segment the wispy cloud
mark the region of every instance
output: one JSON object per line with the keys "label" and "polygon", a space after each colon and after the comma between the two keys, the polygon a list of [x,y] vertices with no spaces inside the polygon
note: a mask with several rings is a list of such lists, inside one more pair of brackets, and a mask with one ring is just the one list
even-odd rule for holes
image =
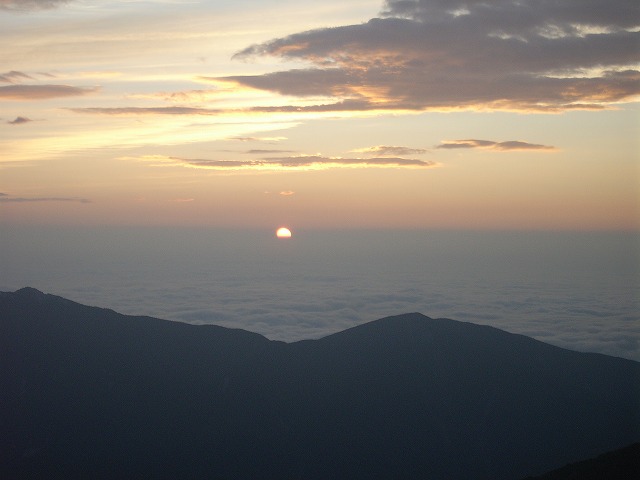
{"label": "wispy cloud", "polygon": [[200,102],[209,101],[213,98],[220,95],[220,90],[187,90],[189,91],[166,92],[162,92],[147,94],[138,94],[130,96],[133,98],[158,99],[169,102],[178,102],[182,103],[189,102]]}
{"label": "wispy cloud", "polygon": [[5,203],[23,203],[46,202],[58,202],[87,203],[93,203],[89,199],[78,197],[17,197],[4,193],[0,193],[0,202]]}
{"label": "wispy cloud", "polygon": [[[379,105],[374,108],[369,108],[367,102],[355,99],[347,99],[336,102],[321,103],[310,105],[283,105],[255,106],[243,108],[210,108],[179,106],[139,107],[98,107],[72,108],[68,110],[78,113],[105,115],[187,115],[210,116],[233,114],[266,114],[289,113],[299,114],[306,113],[327,113],[360,111],[368,109],[375,110],[397,110],[401,108],[397,105]],[[406,109],[414,109],[407,104]]]}
{"label": "wispy cloud", "polygon": [[293,151],[291,150],[287,150],[267,149],[252,149],[245,152],[243,153],[250,154],[255,154],[259,155],[270,154],[276,154],[293,153]]}
{"label": "wispy cloud", "polygon": [[415,148],[400,146],[389,146],[379,145],[377,146],[369,147],[352,150],[353,153],[360,153],[371,154],[381,156],[394,156],[417,155],[429,153],[429,150],[421,148]]}
{"label": "wispy cloud", "polygon": [[73,108],[69,110],[78,113],[105,115],[218,115],[224,112],[224,110],[218,109],[210,109],[193,107],[172,106],[168,107],[101,107]]}
{"label": "wispy cloud", "polygon": [[32,121],[30,118],[21,116],[17,116],[14,120],[9,121],[6,123],[13,125],[18,125],[28,123]]}
{"label": "wispy cloud", "polygon": [[70,2],[72,0],[0,0],[0,10],[26,11],[33,10],[37,10],[55,8],[59,6]]}
{"label": "wispy cloud", "polygon": [[378,109],[477,109],[531,111],[559,111],[573,109],[598,109],[615,102],[631,101],[640,94],[640,73],[637,69],[640,53],[637,49],[640,19],[636,3],[631,0],[542,2],[531,0],[497,0],[492,2],[459,0],[387,0],[381,17],[363,24],[306,31],[245,48],[234,56],[239,59],[269,55],[289,60],[307,62],[309,67],[257,75],[227,77],[220,80],[233,81],[241,85],[294,96],[332,96],[342,99],[332,107],[367,110]]}
{"label": "wispy cloud", "polygon": [[233,137],[228,140],[233,140],[243,142],[261,142],[274,143],[282,141],[287,140],[287,137]]}
{"label": "wispy cloud", "polygon": [[228,171],[241,171],[308,170],[339,168],[422,168],[436,166],[435,162],[422,161],[422,160],[397,157],[359,158],[327,157],[318,155],[302,156],[269,157],[253,160],[234,160],[200,159],[158,156],[145,156],[140,159],[160,166],[170,165],[201,169]]}
{"label": "wispy cloud", "polygon": [[[32,73],[26,73],[21,71],[13,70],[0,74],[0,83],[8,83],[9,85],[0,86],[0,100],[39,100],[56,98],[80,96],[96,92],[100,88],[96,87],[79,87],[68,85],[41,83],[43,84],[33,83],[44,78],[48,81],[55,76],[47,72]],[[22,83],[26,81],[31,83]]]}
{"label": "wispy cloud", "polygon": [[29,80],[33,78],[29,75],[23,72],[17,71],[11,71],[0,74],[0,82],[7,83],[15,83],[24,80]]}
{"label": "wispy cloud", "polygon": [[444,141],[435,148],[442,149],[470,149],[479,148],[503,151],[524,150],[542,150],[551,151],[556,150],[556,147],[538,144],[534,144],[521,141],[509,141],[499,142],[487,140],[471,139],[464,139],[460,140],[448,140]]}
{"label": "wispy cloud", "polygon": [[26,85],[16,85],[0,86],[0,99],[11,100],[40,100],[64,97],[68,97],[85,95],[97,91],[98,87],[87,88],[77,87],[66,85]]}

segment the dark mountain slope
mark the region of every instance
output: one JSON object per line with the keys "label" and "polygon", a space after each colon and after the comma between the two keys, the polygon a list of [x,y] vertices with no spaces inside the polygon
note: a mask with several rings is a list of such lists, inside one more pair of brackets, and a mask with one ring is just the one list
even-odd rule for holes
{"label": "dark mountain slope", "polygon": [[211,326],[199,327],[142,317],[128,317],[109,310],[83,306],[67,300],[24,288],[16,293],[0,295],[0,349],[1,353],[0,404],[2,446],[2,467],[28,472],[60,473],[63,478],[76,471],[82,477],[88,471],[110,477],[127,477],[123,472],[153,476],[163,474],[169,463],[178,468],[181,462],[193,461],[194,453],[206,443],[220,453],[243,420],[243,410],[254,410],[250,404],[255,387],[254,365],[259,362],[263,350],[272,344],[264,337],[244,331]]}
{"label": "dark mountain slope", "polygon": [[636,443],[627,447],[600,455],[598,457],[574,463],[536,477],[528,477],[524,480],[637,480],[640,476],[640,443]]}
{"label": "dark mountain slope", "polygon": [[[436,478],[517,478],[516,471],[540,472],[540,464],[559,465],[605,451],[607,444],[626,445],[639,436],[640,372],[637,363],[596,354],[575,353],[493,328],[443,319],[433,320],[416,313],[387,318],[351,329],[314,342],[293,344],[288,347],[298,351],[289,376],[304,375],[315,379],[319,388],[312,389],[321,436],[309,440],[309,446],[322,444],[323,439],[340,438],[348,448],[328,442],[322,448],[335,459],[336,475],[354,467],[347,477],[361,473],[370,467],[368,478],[381,471],[380,479],[393,477],[395,465],[416,466],[412,479],[429,474]],[[379,457],[371,458],[370,452],[385,452]]]}
{"label": "dark mountain slope", "polygon": [[129,317],[107,310],[82,305],[28,288],[14,293],[0,293],[0,474],[5,478],[238,478],[317,479],[346,478],[515,479],[533,475],[640,440],[640,363],[602,355],[573,352],[488,327],[412,314],[382,319],[317,340],[285,344],[243,331],[211,326],[195,326],[144,317]]}

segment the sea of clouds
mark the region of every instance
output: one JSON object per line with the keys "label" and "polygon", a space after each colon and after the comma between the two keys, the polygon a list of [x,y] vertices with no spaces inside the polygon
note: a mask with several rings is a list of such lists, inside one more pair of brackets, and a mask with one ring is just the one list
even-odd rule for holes
{"label": "sea of clouds", "polygon": [[591,351],[640,360],[640,235],[634,233],[378,231],[295,231],[292,240],[276,239],[272,231],[225,231],[199,228],[88,228],[21,227],[9,229],[3,241],[0,258],[0,290],[10,292],[26,285],[82,303],[113,309],[122,313],[152,316],[197,324],[214,324],[250,330],[278,340],[293,341],[319,337],[386,316],[417,311],[431,317],[444,317],[493,326],[574,350]]}

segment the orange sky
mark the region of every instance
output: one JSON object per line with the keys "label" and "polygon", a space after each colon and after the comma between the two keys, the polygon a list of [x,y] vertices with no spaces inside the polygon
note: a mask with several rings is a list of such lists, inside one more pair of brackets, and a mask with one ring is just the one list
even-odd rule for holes
{"label": "orange sky", "polygon": [[215,2],[128,2],[106,5],[98,0],[9,2],[0,3],[0,185],[0,220],[1,224],[196,225],[236,228],[269,228],[284,224],[299,228],[391,228],[639,230],[640,226],[639,121],[638,10],[622,0],[605,7],[570,0],[562,12],[551,5],[531,11],[523,1],[518,17],[510,14],[514,1],[481,2],[387,1]]}

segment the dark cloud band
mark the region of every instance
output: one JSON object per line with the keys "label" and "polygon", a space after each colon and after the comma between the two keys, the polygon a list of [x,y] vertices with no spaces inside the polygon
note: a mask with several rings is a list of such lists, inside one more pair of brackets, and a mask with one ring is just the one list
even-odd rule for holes
{"label": "dark cloud band", "polygon": [[64,97],[80,96],[95,92],[98,88],[84,88],[65,85],[9,85],[7,86],[0,86],[0,99],[11,100],[43,100]]}
{"label": "dark cloud band", "polygon": [[70,2],[72,0],[0,0],[0,10],[19,11],[40,10],[54,8]]}
{"label": "dark cloud band", "polygon": [[579,108],[601,108],[610,103],[635,100],[640,93],[640,73],[635,69],[640,60],[638,45],[640,33],[634,30],[640,23],[640,11],[634,2],[627,0],[602,1],[500,0],[495,2],[427,0],[392,0],[387,2],[382,18],[375,18],[364,24],[303,32],[249,47],[237,53],[236,58],[268,55],[310,63],[310,68],[289,70],[254,76],[235,76],[226,79],[242,85],[294,96],[334,95],[355,109],[457,109],[479,108],[499,110],[558,111]]}

